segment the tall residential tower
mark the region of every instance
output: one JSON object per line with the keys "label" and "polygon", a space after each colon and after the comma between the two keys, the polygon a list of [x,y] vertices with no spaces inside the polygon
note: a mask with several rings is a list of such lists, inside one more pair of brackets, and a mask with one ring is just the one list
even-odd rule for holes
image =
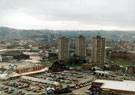
{"label": "tall residential tower", "polygon": [[69,58],[69,39],[65,37],[61,37],[60,39],[59,37],[58,46],[58,59],[60,60],[64,60]]}
{"label": "tall residential tower", "polygon": [[105,54],[106,56],[105,52],[105,48],[106,44],[105,38],[100,37],[102,36],[96,36],[98,37],[93,37],[92,46],[92,62],[99,63],[100,64],[104,64],[105,60]]}
{"label": "tall residential tower", "polygon": [[79,56],[86,56],[86,37],[85,37],[81,35],[78,37],[77,36],[76,43],[76,54]]}

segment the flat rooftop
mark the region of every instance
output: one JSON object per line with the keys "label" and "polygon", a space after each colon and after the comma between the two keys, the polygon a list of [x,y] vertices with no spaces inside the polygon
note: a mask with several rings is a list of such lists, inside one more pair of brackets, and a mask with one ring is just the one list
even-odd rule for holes
{"label": "flat rooftop", "polygon": [[135,92],[135,81],[123,80],[124,81],[110,80],[98,79],[93,82],[103,83],[104,84],[100,87],[103,89],[112,89],[119,90],[130,91]]}
{"label": "flat rooftop", "polygon": [[109,72],[105,71],[96,70],[95,73],[105,74],[109,74]]}
{"label": "flat rooftop", "polygon": [[45,79],[47,80],[36,78],[28,76],[23,76],[20,78],[28,80],[35,81],[43,83],[46,83],[55,85],[59,85],[59,83],[54,81],[52,81]]}

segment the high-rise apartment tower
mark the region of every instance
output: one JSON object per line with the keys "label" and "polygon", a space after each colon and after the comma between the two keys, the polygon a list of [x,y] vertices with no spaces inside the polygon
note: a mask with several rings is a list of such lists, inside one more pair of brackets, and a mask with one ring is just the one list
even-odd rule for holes
{"label": "high-rise apartment tower", "polygon": [[77,36],[76,43],[76,54],[79,56],[86,56],[86,37],[85,37],[81,35],[78,37]]}
{"label": "high-rise apartment tower", "polygon": [[92,62],[98,63],[102,63],[101,64],[105,62],[105,58],[106,54],[105,53],[105,49],[106,43],[105,38],[100,37],[102,36],[96,36],[98,37],[93,37],[92,44]]}
{"label": "high-rise apartment tower", "polygon": [[58,59],[60,60],[64,60],[69,58],[69,39],[65,37],[61,37],[60,39],[59,37],[58,44]]}

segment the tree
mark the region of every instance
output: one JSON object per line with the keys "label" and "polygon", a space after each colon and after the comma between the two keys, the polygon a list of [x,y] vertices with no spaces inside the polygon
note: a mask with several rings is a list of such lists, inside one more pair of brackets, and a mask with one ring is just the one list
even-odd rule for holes
{"label": "tree", "polygon": [[8,69],[3,68],[5,67],[3,65],[0,69],[0,70],[2,74]]}

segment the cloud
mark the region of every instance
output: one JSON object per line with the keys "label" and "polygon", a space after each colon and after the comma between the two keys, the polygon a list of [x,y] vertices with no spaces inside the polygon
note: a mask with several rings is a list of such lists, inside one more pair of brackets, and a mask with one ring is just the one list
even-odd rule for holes
{"label": "cloud", "polygon": [[0,0],[0,13],[1,11],[0,20],[0,25],[3,26],[7,26],[17,28],[36,28],[34,29],[40,28],[45,29],[43,28],[56,29],[67,29],[71,30],[75,29],[75,30],[79,29],[83,30],[94,29],[103,29],[116,30],[114,29],[123,30],[135,30],[135,0],[39,0]]}

